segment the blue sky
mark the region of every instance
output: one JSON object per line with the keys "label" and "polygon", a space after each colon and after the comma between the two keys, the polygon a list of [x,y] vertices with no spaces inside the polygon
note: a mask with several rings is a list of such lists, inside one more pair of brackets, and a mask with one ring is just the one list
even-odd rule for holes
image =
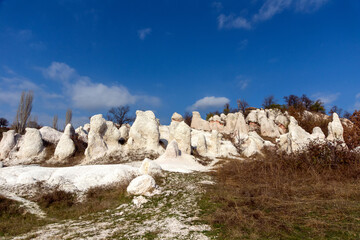
{"label": "blue sky", "polygon": [[99,112],[105,114],[110,107],[129,104],[132,109],[153,110],[162,123],[169,123],[172,113],[199,110],[203,116],[206,112],[219,109],[227,102],[234,108],[238,98],[246,99],[252,106],[260,107],[265,96],[272,95],[282,103],[282,97],[291,94],[305,94],[314,99],[322,99],[328,108],[334,104],[348,111],[360,108],[360,0],[302,0],[196,1],[192,0],[172,1],[130,1],[66,0],[40,1],[0,0],[0,116],[13,121],[21,90],[33,90],[35,94],[33,113],[42,124],[50,124],[54,113],[63,121],[67,107],[72,109],[74,126],[88,122],[88,117]]}

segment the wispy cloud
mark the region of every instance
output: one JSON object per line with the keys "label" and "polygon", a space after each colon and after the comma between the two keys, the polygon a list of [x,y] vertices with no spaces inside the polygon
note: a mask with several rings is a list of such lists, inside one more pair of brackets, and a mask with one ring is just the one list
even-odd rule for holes
{"label": "wispy cloud", "polygon": [[65,82],[66,82],[73,78],[77,76],[75,69],[71,68],[71,67],[64,63],[58,62],[52,62],[50,66],[46,68],[41,68],[42,74],[43,72],[44,77],[54,80],[59,80]]}
{"label": "wispy cloud", "polygon": [[152,31],[152,29],[150,28],[144,28],[146,29],[142,29],[138,30],[138,35],[139,39],[144,40]]}
{"label": "wispy cloud", "polygon": [[214,1],[211,6],[218,11],[219,11],[223,9],[223,5],[222,2],[216,1]]}
{"label": "wispy cloud", "polygon": [[249,43],[248,39],[246,39],[242,40],[239,44],[239,45],[238,49],[241,50],[245,49],[248,45],[248,41]]}
{"label": "wispy cloud", "polygon": [[228,15],[221,14],[218,18],[218,29],[251,29],[254,24],[264,21],[268,20],[286,10],[294,10],[298,12],[308,13],[316,11],[326,3],[329,1],[327,0],[266,0],[262,5],[259,10],[248,19],[242,16],[237,16],[232,14]]}
{"label": "wispy cloud", "polygon": [[360,93],[358,93],[355,98],[356,98],[356,101],[354,107],[356,110],[360,110]]}
{"label": "wispy cloud", "polygon": [[222,107],[227,103],[231,102],[230,101],[228,98],[224,97],[220,97],[208,96],[210,97],[205,97],[196,101],[195,103],[187,108],[189,111],[198,110],[214,109]]}
{"label": "wispy cloud", "polygon": [[340,93],[334,93],[330,94],[322,93],[317,93],[312,95],[312,98],[319,99],[326,105],[328,105],[332,103],[337,100],[340,95]]}
{"label": "wispy cloud", "polygon": [[229,15],[227,16],[223,14],[221,14],[218,18],[218,28],[221,29],[251,29],[251,23],[246,19],[242,17],[237,17],[233,15]]}
{"label": "wispy cloud", "polygon": [[237,86],[240,87],[241,90],[245,90],[248,86],[250,82],[250,79],[247,79],[242,76],[238,76],[236,77],[237,81]]}

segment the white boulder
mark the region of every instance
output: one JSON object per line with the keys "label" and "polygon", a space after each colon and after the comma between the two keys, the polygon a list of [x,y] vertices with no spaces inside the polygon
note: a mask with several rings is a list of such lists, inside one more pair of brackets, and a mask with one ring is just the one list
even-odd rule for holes
{"label": "white boulder", "polygon": [[177,124],[177,122],[172,122],[170,126],[170,137],[169,141],[176,140],[181,151],[183,153],[191,154],[191,130],[189,126],[183,121]]}
{"label": "white boulder", "polygon": [[137,177],[131,181],[127,188],[127,192],[132,195],[148,195],[150,194],[154,191],[156,187],[156,183],[154,179],[154,178],[149,175],[143,175]]}
{"label": "white boulder", "polygon": [[141,174],[149,175],[153,177],[160,176],[162,176],[162,170],[161,166],[156,163],[153,161],[147,158],[145,158],[142,163],[139,170]]}
{"label": "white boulder", "polygon": [[44,126],[39,130],[41,134],[43,140],[44,140],[53,144],[57,144],[60,140],[61,137],[63,133],[53,128],[46,126]]}

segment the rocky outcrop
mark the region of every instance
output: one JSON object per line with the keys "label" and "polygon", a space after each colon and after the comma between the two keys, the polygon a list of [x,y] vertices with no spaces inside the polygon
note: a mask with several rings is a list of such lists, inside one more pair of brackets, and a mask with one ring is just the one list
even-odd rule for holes
{"label": "rocky outcrop", "polygon": [[238,137],[243,138],[247,136],[249,130],[248,125],[247,125],[243,115],[241,112],[237,112],[239,113],[230,113],[227,115],[225,129],[224,127],[224,132],[229,134],[231,133],[236,137]]}
{"label": "rocky outcrop", "polygon": [[192,113],[192,117],[191,128],[192,128],[200,130],[210,131],[210,126],[208,121],[202,119],[200,113],[196,111],[193,111]]}
{"label": "rocky outcrop", "polygon": [[280,147],[280,149],[288,153],[291,153],[306,149],[307,146],[312,139],[311,135],[302,128],[299,126],[297,121],[294,117],[290,117],[289,132],[286,134],[281,135],[277,140],[278,143]]}
{"label": "rocky outcrop", "polygon": [[59,160],[64,160],[70,157],[74,154],[76,149],[73,140],[71,139],[72,135],[72,130],[71,132],[72,127],[73,126],[69,123],[66,127],[63,134],[62,135],[59,142],[56,147],[54,155],[55,158]]}
{"label": "rocky outcrop", "polygon": [[268,141],[266,141],[259,136],[256,132],[252,131],[253,132],[249,132],[248,138],[244,139],[242,144],[240,143],[241,148],[242,150],[242,154],[247,157],[253,156],[253,155],[257,154],[261,154],[262,149],[266,146],[273,146],[275,145]]}
{"label": "rocky outcrop", "polygon": [[257,116],[258,122],[260,125],[260,131],[262,136],[264,136],[268,137],[275,138],[279,137],[280,135],[278,128],[278,127],[272,119],[268,118],[266,112],[263,110],[262,110],[258,112]]}
{"label": "rocky outcrop", "polygon": [[43,140],[56,145],[60,140],[61,137],[63,133],[57,130],[47,126],[45,126],[40,129],[40,132]]}
{"label": "rocky outcrop", "polygon": [[0,143],[0,160],[6,159],[11,150],[15,147],[16,143],[15,132],[14,130],[10,130],[6,132],[3,132],[3,136],[2,139]]}

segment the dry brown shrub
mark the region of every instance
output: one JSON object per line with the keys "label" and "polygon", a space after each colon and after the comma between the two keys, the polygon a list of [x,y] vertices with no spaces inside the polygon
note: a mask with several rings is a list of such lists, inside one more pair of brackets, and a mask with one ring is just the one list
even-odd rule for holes
{"label": "dry brown shrub", "polygon": [[344,138],[345,142],[350,149],[356,148],[356,147],[360,146],[360,109],[359,111],[355,110],[355,111],[350,118],[350,120],[353,124],[354,125],[350,126],[343,125],[344,129]]}
{"label": "dry brown shrub", "polygon": [[321,113],[313,112],[312,111],[312,116],[304,116],[304,109],[298,108],[296,108],[292,106],[290,106],[287,110],[289,114],[295,118],[298,122],[299,126],[301,127],[308,132],[311,133],[314,127],[320,127],[323,132],[327,137],[328,133],[328,125],[332,118],[328,118],[324,117],[327,115]]}
{"label": "dry brown shrub", "polygon": [[219,168],[214,174],[217,183],[209,187],[207,196],[216,207],[206,218],[219,233],[218,239],[306,239],[310,238],[321,239],[342,236],[359,233],[360,229],[358,222],[360,215],[360,191],[358,187],[360,183],[360,155],[329,144],[319,145],[311,144],[308,151],[297,154],[288,155],[271,151],[266,151],[264,156],[252,161],[230,161]]}

